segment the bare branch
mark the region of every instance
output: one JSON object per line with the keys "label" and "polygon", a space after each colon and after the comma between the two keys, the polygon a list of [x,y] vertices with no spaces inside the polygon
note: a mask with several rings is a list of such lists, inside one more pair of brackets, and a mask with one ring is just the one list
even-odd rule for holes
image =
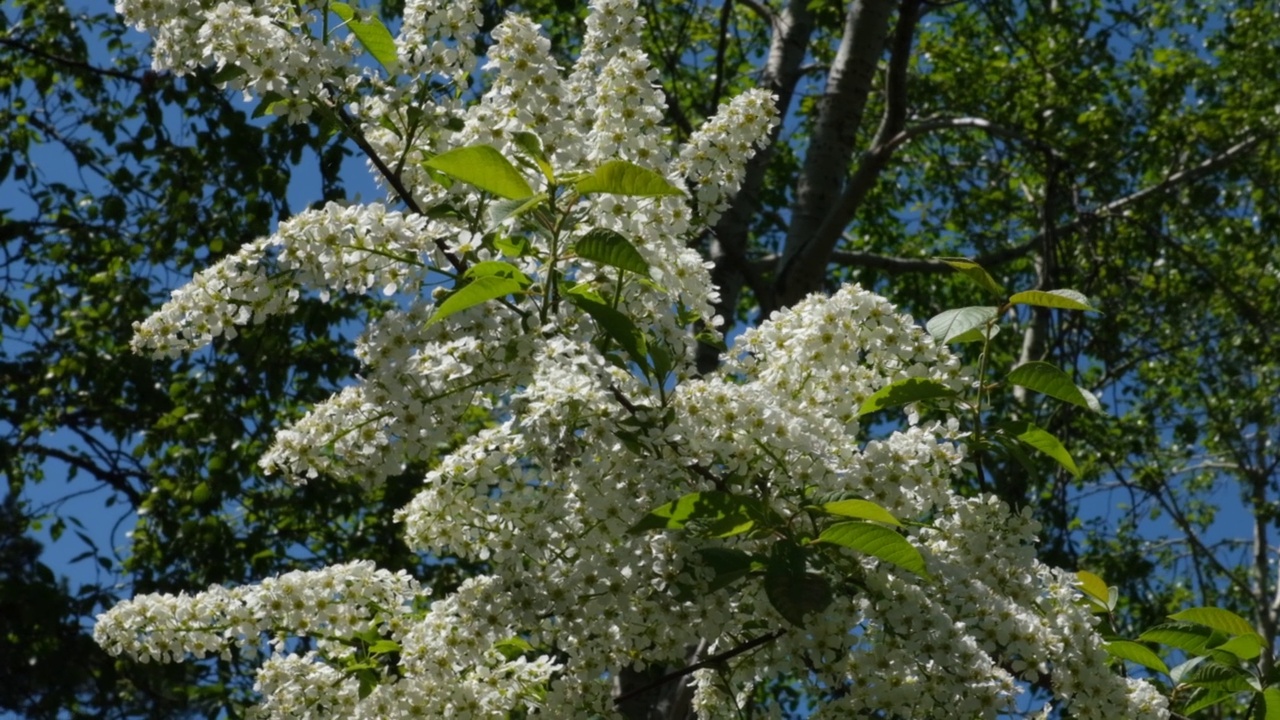
{"label": "bare branch", "polygon": [[730,649],[666,674],[649,684],[626,693],[615,698],[614,705],[619,705],[628,699],[688,675],[703,668],[708,668],[773,641],[785,634],[786,630],[776,630]]}
{"label": "bare branch", "polygon": [[52,63],[94,74],[131,82],[145,86],[153,82],[158,75],[152,71],[148,71],[142,75],[135,75],[120,70],[95,66],[83,61],[54,55],[29,44],[7,37],[0,37],[0,45],[10,47],[25,53],[42,59]]}

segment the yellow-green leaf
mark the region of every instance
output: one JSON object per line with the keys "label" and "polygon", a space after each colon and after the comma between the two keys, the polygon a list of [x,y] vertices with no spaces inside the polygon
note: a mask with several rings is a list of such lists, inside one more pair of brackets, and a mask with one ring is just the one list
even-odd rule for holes
{"label": "yellow-green leaf", "polygon": [[441,172],[457,180],[468,183],[482,190],[507,199],[516,200],[530,198],[534,192],[520,171],[496,149],[488,145],[474,145],[454,149],[431,158],[424,163],[427,167]]}
{"label": "yellow-green leaf", "polygon": [[398,66],[395,42],[387,27],[373,14],[368,11],[354,8],[350,4],[339,2],[331,2],[328,7],[338,15],[369,54],[390,73],[394,74]]}
{"label": "yellow-green leaf", "polygon": [[1034,290],[1017,293],[1010,297],[1009,302],[1013,304],[1031,305],[1049,308],[1099,312],[1088,301],[1084,295],[1076,291],[1067,289],[1057,289],[1059,290],[1042,291]]}
{"label": "yellow-green leaf", "polygon": [[1168,617],[1173,620],[1193,623],[1214,629],[1231,636],[1251,634],[1255,632],[1254,628],[1247,620],[1232,612],[1224,609],[1213,607],[1199,607],[1185,610]]}
{"label": "yellow-green leaf", "polygon": [[896,526],[901,526],[901,522],[880,505],[866,500],[858,499],[850,499],[825,503],[819,506],[821,510],[829,514],[865,520],[869,520]]}
{"label": "yellow-green leaf", "polygon": [[876,524],[858,521],[850,521],[836,524],[824,529],[815,542],[825,542],[840,545],[871,556],[920,576],[927,577],[924,559],[917,548],[896,531]]}
{"label": "yellow-green leaf", "polygon": [[1142,644],[1130,641],[1121,640],[1108,643],[1103,647],[1111,656],[1130,661],[1167,675],[1169,670],[1165,663],[1152,651]]}
{"label": "yellow-green leaf", "polygon": [[595,170],[577,181],[575,188],[580,194],[599,193],[651,197],[673,195],[682,195],[683,191],[673,185],[658,173],[626,161],[612,160],[604,163]]}

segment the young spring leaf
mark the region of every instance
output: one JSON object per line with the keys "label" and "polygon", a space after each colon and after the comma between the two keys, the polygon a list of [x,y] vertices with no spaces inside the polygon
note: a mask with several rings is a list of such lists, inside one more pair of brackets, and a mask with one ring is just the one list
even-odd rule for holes
{"label": "young spring leaf", "polygon": [[595,170],[577,181],[575,188],[579,194],[604,193],[633,196],[655,197],[673,195],[684,195],[683,191],[670,183],[661,175],[653,171],[623,160],[612,160],[604,163]]}
{"label": "young spring leaf", "polygon": [[984,327],[997,316],[998,308],[987,306],[974,306],[943,311],[926,322],[926,329],[937,343],[944,344],[968,337],[973,330],[981,332]]}
{"label": "young spring leaf", "polygon": [[957,393],[940,381],[918,378],[906,378],[892,383],[880,389],[863,401],[858,415],[864,415],[891,407],[896,407],[916,402],[945,398],[953,398],[958,397]]}
{"label": "young spring leaf", "polygon": [[642,276],[648,276],[650,266],[632,243],[619,233],[603,228],[594,228],[575,243],[574,251],[580,258],[636,273]]}
{"label": "young spring leaf", "polygon": [[1044,307],[1048,308],[1098,312],[1088,301],[1084,295],[1076,291],[1067,289],[1057,289],[1059,290],[1041,291],[1035,290],[1016,293],[1008,299],[1011,304],[1018,304]]}
{"label": "young spring leaf", "polygon": [[1110,592],[1105,581],[1096,574],[1083,570],[1077,572],[1078,587],[1088,598],[1104,612],[1113,609],[1109,606]]}
{"label": "young spring leaf", "polygon": [[346,3],[338,2],[330,2],[329,7],[346,25],[369,54],[390,74],[395,74],[397,66],[397,59],[395,41],[386,26],[374,15],[368,11],[358,10]]}
{"label": "young spring leaf", "polygon": [[1144,642],[1153,642],[1173,647],[1195,656],[1205,655],[1211,647],[1220,643],[1227,638],[1220,633],[1216,633],[1210,628],[1198,624],[1182,622],[1160,624],[1143,632],[1137,639]]}
{"label": "young spring leaf", "polygon": [[1263,692],[1263,699],[1265,710],[1265,720],[1280,720],[1280,688],[1272,687],[1268,687]]}
{"label": "young spring leaf", "polygon": [[539,193],[528,198],[514,199],[505,199],[494,202],[489,206],[487,212],[490,226],[494,227],[509,219],[521,216],[537,208],[547,200],[548,196],[544,193]]}
{"label": "young spring leaf", "polygon": [[1165,663],[1152,651],[1142,644],[1130,641],[1121,640],[1108,643],[1103,648],[1112,656],[1135,663],[1167,675],[1169,670]]}
{"label": "young spring leaf", "polygon": [[1030,361],[1012,370],[1007,377],[1008,382],[1096,412],[1101,412],[1101,405],[1093,394],[1075,385],[1065,372],[1048,363],[1040,361]]}
{"label": "young spring leaf", "polygon": [[496,149],[488,145],[472,145],[453,149],[429,159],[423,164],[427,167],[439,171],[455,179],[471,184],[479,189],[501,197],[513,200],[530,198],[535,193],[519,170]]}
{"label": "young spring leaf", "polygon": [[851,521],[835,524],[823,530],[815,542],[825,542],[840,545],[871,556],[923,577],[928,577],[924,560],[918,549],[899,533],[891,529],[867,522]]}
{"label": "young spring leaf", "polygon": [[527,285],[514,278],[491,275],[475,278],[448,295],[438,306],[435,312],[427,322],[427,326],[433,325],[453,314],[496,298],[523,293]]}
{"label": "young spring leaf", "polygon": [[1004,289],[976,262],[967,258],[941,257],[936,259],[946,264],[975,282],[996,297],[1003,297],[1005,293]]}
{"label": "young spring leaf", "polygon": [[1254,628],[1247,620],[1232,612],[1224,609],[1213,607],[1198,607],[1188,609],[1169,616],[1171,620],[1193,623],[1211,628],[1232,636],[1250,634],[1255,632]]}
{"label": "young spring leaf", "polygon": [[749,575],[754,571],[762,569],[764,567],[744,551],[728,548],[708,547],[701,548],[696,551],[704,563],[714,571],[714,576],[708,585],[708,591],[713,592],[728,586]]}
{"label": "young spring leaf", "polygon": [[880,505],[866,500],[858,499],[847,499],[822,504],[818,507],[826,513],[840,516],[873,521],[896,526],[901,526],[901,522]]}

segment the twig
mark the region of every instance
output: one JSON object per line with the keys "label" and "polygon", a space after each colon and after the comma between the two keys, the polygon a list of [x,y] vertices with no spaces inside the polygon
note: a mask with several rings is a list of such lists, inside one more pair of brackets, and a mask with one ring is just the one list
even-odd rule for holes
{"label": "twig", "polygon": [[614,703],[616,707],[631,698],[702,669],[707,668],[771,642],[785,634],[786,630],[781,629],[754,639],[736,647],[710,657],[704,660],[673,671],[646,685],[628,692],[615,698]]}

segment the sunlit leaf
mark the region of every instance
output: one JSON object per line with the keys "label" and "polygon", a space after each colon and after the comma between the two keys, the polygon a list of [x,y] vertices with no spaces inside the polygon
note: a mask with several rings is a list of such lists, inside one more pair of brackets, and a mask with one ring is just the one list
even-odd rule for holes
{"label": "sunlit leaf", "polygon": [[496,149],[488,145],[473,145],[454,149],[428,159],[423,165],[439,171],[457,180],[468,183],[479,189],[507,199],[528,199],[535,193],[519,170]]}
{"label": "sunlit leaf", "polygon": [[1012,384],[1021,386],[1072,404],[1095,411],[1101,412],[1101,405],[1093,394],[1075,385],[1067,373],[1048,363],[1040,361],[1031,361],[1017,367],[1007,376],[1007,381]]}
{"label": "sunlit leaf", "polygon": [[575,188],[580,194],[601,193],[650,197],[676,195],[684,195],[683,191],[670,183],[661,174],[623,160],[612,160],[604,163],[595,170],[577,181]]}
{"label": "sunlit leaf", "polygon": [[427,322],[428,327],[456,313],[494,299],[510,295],[523,293],[525,288],[519,280],[494,275],[475,278],[450,294],[439,304],[435,312]]}
{"label": "sunlit leaf", "polygon": [[1058,289],[1047,291],[1032,290],[1017,293],[1010,297],[1009,302],[1013,304],[1029,305],[1049,308],[1099,312],[1088,301],[1084,295],[1076,291],[1067,289]]}
{"label": "sunlit leaf", "polygon": [[369,54],[388,72],[394,74],[398,66],[395,42],[390,32],[377,16],[365,10],[358,10],[346,3],[332,2],[328,5],[332,11],[338,15]]}
{"label": "sunlit leaf", "polygon": [[981,331],[998,314],[998,308],[987,306],[974,306],[943,311],[926,322],[926,329],[939,344],[949,343],[965,336],[975,330]]}
{"label": "sunlit leaf", "polygon": [[696,537],[728,537],[745,533],[757,528],[767,528],[780,524],[780,518],[764,503],[754,498],[718,491],[691,493],[656,508],[647,514],[629,530],[634,533],[657,529],[687,530]]}
{"label": "sunlit leaf", "polygon": [[927,577],[924,559],[917,548],[896,531],[873,523],[851,521],[835,524],[823,530],[816,541],[836,544],[869,555],[918,575]]}
{"label": "sunlit leaf", "polygon": [[1247,620],[1232,612],[1224,609],[1213,607],[1198,607],[1188,609],[1169,616],[1172,620],[1199,624],[1217,630],[1232,636],[1251,634],[1255,632],[1254,628]]}
{"label": "sunlit leaf", "polygon": [[865,520],[870,520],[896,526],[901,526],[901,522],[880,505],[866,500],[858,499],[849,499],[825,503],[819,506],[821,510],[829,514]]}
{"label": "sunlit leaf", "polygon": [[1003,287],[992,278],[987,271],[974,261],[967,258],[941,257],[936,259],[943,262],[975,282],[996,297],[1003,297],[1005,293]]}
{"label": "sunlit leaf", "polygon": [[1120,640],[1107,643],[1103,648],[1112,656],[1138,664],[1161,673],[1168,674],[1169,670],[1165,663],[1152,651],[1142,644],[1130,641]]}

